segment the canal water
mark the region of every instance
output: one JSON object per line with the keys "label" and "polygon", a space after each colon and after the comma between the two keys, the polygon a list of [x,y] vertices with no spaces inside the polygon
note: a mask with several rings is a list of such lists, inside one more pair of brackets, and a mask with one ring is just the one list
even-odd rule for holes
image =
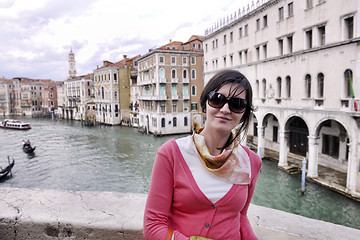
{"label": "canal water", "polygon": [[[32,129],[28,131],[21,131],[0,129],[0,166],[4,167],[7,163],[7,155],[15,159],[15,165],[12,172],[14,177],[0,183],[0,186],[24,188],[56,189],[90,191],[109,191],[124,192],[147,193],[149,187],[152,167],[157,149],[168,139],[182,137],[187,135],[180,135],[161,137],[156,137],[139,133],[136,129],[118,126],[102,126],[90,127],[82,126],[80,122],[73,121],[44,119],[18,118],[31,123]],[[278,169],[275,163],[264,159],[263,164],[254,195],[252,203],[312,218],[360,229],[360,204],[341,195],[312,183],[307,183],[305,195],[301,195],[300,175],[291,175]],[[29,140],[37,147],[34,154],[28,155],[22,151],[22,140]]]}

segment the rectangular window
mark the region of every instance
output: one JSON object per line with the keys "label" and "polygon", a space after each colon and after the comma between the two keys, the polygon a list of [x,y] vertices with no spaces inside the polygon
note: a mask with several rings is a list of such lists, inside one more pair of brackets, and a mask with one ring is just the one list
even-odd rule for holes
{"label": "rectangular window", "polygon": [[264,28],[267,27],[267,15],[263,16],[263,26]]}
{"label": "rectangular window", "polygon": [[171,59],[171,63],[172,65],[176,65],[176,57],[172,56]]}
{"label": "rectangular window", "polygon": [[188,111],[188,102],[184,102],[184,108],[183,106],[184,110],[184,111]]}
{"label": "rectangular window", "polygon": [[248,50],[244,50],[244,63],[246,64],[248,61]]}
{"label": "rectangular window", "polygon": [[230,57],[230,65],[233,66],[233,55],[228,56]]}
{"label": "rectangular window", "polygon": [[256,29],[257,31],[260,30],[260,19],[257,19],[256,22]]}
{"label": "rectangular window", "polygon": [[240,64],[244,63],[243,62],[242,55],[242,51],[239,52],[239,56]]}
{"label": "rectangular window", "polygon": [[117,74],[115,73],[113,74],[114,82],[117,82]]}
{"label": "rectangular window", "polygon": [[263,45],[263,51],[264,59],[267,59],[267,44]]}
{"label": "rectangular window", "polygon": [[175,102],[173,102],[172,106],[172,110],[173,112],[177,112],[177,103]]}
{"label": "rectangular window", "polygon": [[233,32],[230,32],[230,42],[234,41],[233,40]]}
{"label": "rectangular window", "polygon": [[176,84],[172,84],[172,94],[173,96],[177,96],[177,93]]}
{"label": "rectangular window", "polygon": [[218,39],[216,39],[215,42],[215,47],[218,48]]}
{"label": "rectangular window", "polygon": [[256,47],[256,58],[258,62],[260,59],[260,47],[258,47],[260,46]]}
{"label": "rectangular window", "polygon": [[282,56],[284,54],[283,47],[283,39],[279,39],[278,42],[279,51],[279,55]]}
{"label": "rectangular window", "polygon": [[160,64],[164,64],[165,60],[164,62],[164,56],[160,56],[159,58],[159,62]]}
{"label": "rectangular window", "polygon": [[258,128],[258,123],[256,122],[254,122],[253,127],[253,134],[254,136],[258,136],[258,129],[257,126]]}
{"label": "rectangular window", "polygon": [[160,85],[160,94],[161,96],[165,96],[165,85]]}
{"label": "rectangular window", "polygon": [[224,67],[226,67],[226,56],[224,56],[223,59],[224,63]]}
{"label": "rectangular window", "polygon": [[187,65],[187,58],[185,57],[182,58],[182,63],[183,65]]}
{"label": "rectangular window", "polygon": [[319,40],[319,44],[320,46],[324,46],[325,44],[325,26],[320,26],[322,27],[318,27]]}
{"label": "rectangular window", "polygon": [[277,142],[278,140],[278,127],[277,126],[273,126],[273,140],[272,138],[273,142]]}
{"label": "rectangular window", "polygon": [[322,136],[322,153],[333,157],[338,158],[339,156],[339,152],[340,138],[337,136],[335,136],[324,134]]}
{"label": "rectangular window", "polygon": [[282,7],[278,9],[279,18],[279,22],[280,21],[284,19],[284,8]]}
{"label": "rectangular window", "polygon": [[196,57],[192,56],[191,59],[191,64],[194,65],[196,64]]}
{"label": "rectangular window", "polygon": [[307,31],[306,30],[305,36],[306,34],[306,49],[308,49],[312,48],[312,31],[311,29]]}
{"label": "rectangular window", "polygon": [[307,7],[306,5],[307,9],[314,7],[313,6],[313,0],[306,0]]}
{"label": "rectangular window", "polygon": [[354,19],[353,17],[349,17],[344,20],[345,22],[345,39],[351,39],[355,36],[353,36],[354,28]]}
{"label": "rectangular window", "polygon": [[224,40],[224,44],[223,42],[224,46],[226,43],[226,35],[223,36]]}
{"label": "rectangular window", "polygon": [[162,114],[163,112],[164,114],[166,110],[165,106],[165,103],[161,103],[160,106]]}
{"label": "rectangular window", "polygon": [[209,45],[205,44],[205,52],[209,51],[208,50],[208,46]]}
{"label": "rectangular window", "polygon": [[293,51],[293,36],[289,36],[287,37],[288,49],[288,53],[292,53]]}
{"label": "rectangular window", "polygon": [[240,27],[239,30],[239,38],[242,38],[243,36],[242,27]]}
{"label": "rectangular window", "polygon": [[247,36],[248,36],[248,24],[246,24],[244,28],[244,35]]}
{"label": "rectangular window", "polygon": [[192,111],[196,111],[197,109],[197,103],[191,103],[191,109]]}
{"label": "rectangular window", "polygon": [[288,17],[292,17],[293,15],[293,2],[292,2],[288,4]]}

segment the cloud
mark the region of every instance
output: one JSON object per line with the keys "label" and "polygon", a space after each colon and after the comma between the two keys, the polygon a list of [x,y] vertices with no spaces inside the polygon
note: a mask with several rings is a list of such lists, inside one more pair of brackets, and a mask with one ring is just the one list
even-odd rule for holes
{"label": "cloud", "polygon": [[204,0],[198,1],[186,0],[171,3],[166,0],[142,1],[128,1],[108,0],[79,0],[75,1],[51,0],[38,0],[34,1],[22,0],[0,0],[0,53],[0,75],[9,78],[20,76],[35,78],[49,78],[57,81],[66,79],[68,75],[68,55],[70,48],[74,50],[78,75],[90,73],[105,60],[115,62],[121,60],[124,54],[129,57],[147,53],[150,48],[165,44],[171,39],[175,41],[187,41],[193,34],[202,35],[216,20],[236,11],[239,7],[239,1],[231,0],[224,0],[220,2],[216,0]]}

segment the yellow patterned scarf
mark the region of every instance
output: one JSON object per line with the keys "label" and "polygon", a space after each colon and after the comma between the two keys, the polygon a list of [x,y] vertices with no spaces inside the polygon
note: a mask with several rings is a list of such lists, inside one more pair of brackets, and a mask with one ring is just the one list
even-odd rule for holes
{"label": "yellow patterned scarf", "polygon": [[194,132],[192,137],[197,151],[204,166],[207,170],[219,177],[231,183],[236,184],[250,184],[251,173],[250,160],[248,155],[244,149],[242,148],[237,139],[233,141],[233,143],[222,151],[219,155],[215,156],[211,155],[209,150],[206,145],[205,140],[203,136],[199,134],[202,130],[200,123],[195,117],[193,120],[193,128]]}

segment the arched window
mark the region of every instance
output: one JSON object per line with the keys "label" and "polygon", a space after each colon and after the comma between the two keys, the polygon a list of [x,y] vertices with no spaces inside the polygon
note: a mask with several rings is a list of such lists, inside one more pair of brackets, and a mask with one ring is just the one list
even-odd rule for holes
{"label": "arched window", "polygon": [[290,76],[287,76],[286,79],[286,97],[289,98],[291,97],[291,80]]}
{"label": "arched window", "polygon": [[255,91],[256,97],[260,97],[259,94],[259,80],[256,80],[255,87]]}
{"label": "arched window", "polygon": [[187,70],[185,68],[183,71],[183,79],[186,79],[187,77]]}
{"label": "arched window", "polygon": [[102,87],[102,99],[104,99],[104,87]]}
{"label": "arched window", "polygon": [[173,127],[176,127],[177,125],[177,118],[175,116],[173,119]]}
{"label": "arched window", "polygon": [[306,98],[310,98],[311,96],[311,77],[308,73],[305,77],[305,96]]}
{"label": "arched window", "polygon": [[165,127],[165,118],[162,118],[161,121],[161,127]]}
{"label": "arched window", "polygon": [[191,79],[196,79],[196,71],[197,70],[193,69],[191,71]]}
{"label": "arched window", "polygon": [[159,75],[161,79],[164,79],[165,77],[165,71],[162,67],[159,71]]}
{"label": "arched window", "polygon": [[184,126],[187,126],[188,124],[188,118],[186,117],[184,117]]}
{"label": "arched window", "polygon": [[92,95],[91,94],[91,90],[89,88],[88,90],[88,96]]}
{"label": "arched window", "polygon": [[349,98],[354,96],[353,92],[353,88],[352,84],[353,80],[353,74],[351,70],[349,69],[347,69],[344,73],[344,79],[345,93],[345,97]]}
{"label": "arched window", "polygon": [[196,96],[196,86],[192,86],[191,89],[191,94],[192,96]]}
{"label": "arched window", "polygon": [[277,79],[277,96],[276,94],[277,98],[281,98],[281,94],[282,80],[279,76]]}
{"label": "arched window", "polygon": [[175,79],[176,77],[176,70],[174,69],[171,70],[171,75],[172,79]]}
{"label": "arched window", "polygon": [[323,98],[324,96],[324,75],[321,73],[319,73],[317,79],[317,94],[318,96],[316,97]]}
{"label": "arched window", "polygon": [[262,97],[261,95],[262,98],[266,98],[266,79],[263,79],[262,82]]}

